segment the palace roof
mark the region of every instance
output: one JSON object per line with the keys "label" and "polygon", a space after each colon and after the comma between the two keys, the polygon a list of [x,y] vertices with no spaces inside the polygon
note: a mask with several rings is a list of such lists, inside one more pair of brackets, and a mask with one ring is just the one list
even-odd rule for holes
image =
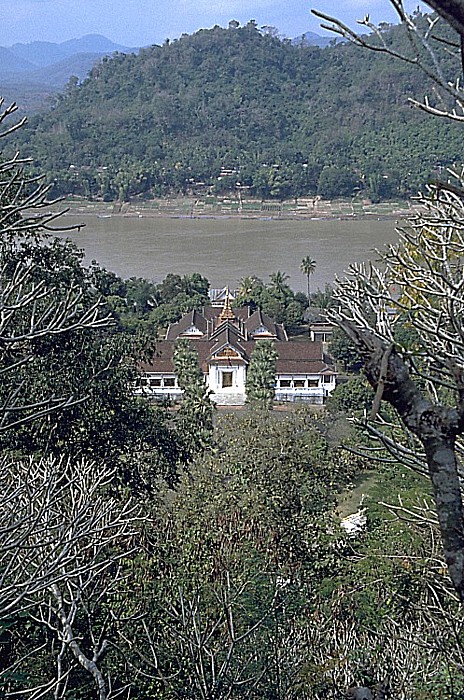
{"label": "palace roof", "polygon": [[262,339],[272,340],[277,353],[276,370],[278,374],[335,374],[329,358],[324,354],[322,342],[298,341],[289,341],[284,327],[274,321],[259,309],[253,312],[247,307],[231,309],[227,295],[223,307],[205,307],[201,312],[194,310],[187,313],[176,323],[169,325],[165,340],[157,341],[155,355],[150,363],[142,363],[141,369],[147,372],[174,373],[173,357],[174,345],[177,338],[188,338],[197,352],[203,372],[207,374],[209,365],[248,365],[257,340]]}

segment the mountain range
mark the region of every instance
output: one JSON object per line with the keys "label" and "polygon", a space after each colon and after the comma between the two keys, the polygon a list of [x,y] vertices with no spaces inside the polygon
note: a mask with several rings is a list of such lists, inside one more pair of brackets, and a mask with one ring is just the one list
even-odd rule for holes
{"label": "mountain range", "polygon": [[80,80],[84,79],[92,68],[102,57],[116,52],[127,53],[136,52],[140,49],[120,45],[99,34],[90,34],[79,38],[57,43],[38,41],[27,43],[17,43],[8,47],[0,47],[0,93],[6,103],[17,102],[21,114],[34,113],[47,106],[48,101],[65,87],[71,76],[76,76]]}
{"label": "mountain range", "polygon": [[28,43],[17,43],[9,47],[0,47],[0,68],[1,82],[8,82],[12,80],[49,86],[55,88],[60,88],[64,86],[71,75],[76,75],[80,79],[85,77],[91,68],[100,57],[117,52],[128,53],[135,52],[139,49],[123,46],[115,43],[100,34],[90,34],[78,39],[74,39],[59,43],[39,41]]}
{"label": "mountain range", "polygon": [[[103,57],[117,52],[126,54],[139,52],[139,48],[120,45],[100,34],[89,34],[80,38],[68,40],[61,43],[38,41],[27,43],[16,43],[8,47],[0,47],[0,93],[7,102],[17,101],[21,113],[33,113],[46,106],[47,100],[65,87],[72,75],[82,81],[98,61]],[[299,45],[325,47],[331,41],[330,37],[323,37],[313,32],[307,32],[291,41]]]}
{"label": "mountain range", "polygon": [[[420,99],[433,90],[425,75],[409,64],[397,62],[383,54],[366,52],[351,44],[340,43],[321,48],[263,33],[252,20],[243,27],[205,29],[163,44],[140,49],[138,53],[117,53],[94,66],[86,80],[70,82],[63,94],[56,96],[52,111],[32,115],[19,136],[18,150],[33,159],[39,172],[45,172],[54,184],[54,195],[76,194],[110,200],[194,192],[228,192],[239,184],[255,197],[284,199],[319,195],[326,198],[362,196],[374,200],[408,196],[447,166],[462,162],[462,133],[457,125],[432,119],[409,105],[408,96]],[[390,28],[384,35],[398,54],[408,50],[407,39],[399,26]],[[449,54],[443,49],[443,70],[452,75]]]}

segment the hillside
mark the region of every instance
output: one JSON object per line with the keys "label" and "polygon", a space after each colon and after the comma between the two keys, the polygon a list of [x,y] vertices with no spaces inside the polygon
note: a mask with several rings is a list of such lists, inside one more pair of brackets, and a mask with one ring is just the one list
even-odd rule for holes
{"label": "hillside", "polygon": [[[252,196],[283,198],[318,194],[324,197],[351,196],[357,192],[374,199],[404,196],[416,191],[435,169],[462,159],[461,132],[457,126],[427,117],[410,106],[406,96],[422,96],[430,89],[420,73],[387,57],[344,44],[323,48],[294,43],[261,33],[252,21],[246,27],[203,30],[175,41],[141,50],[138,55],[120,55],[103,59],[81,85],[70,85],[49,113],[32,118],[22,137],[24,150],[56,181],[56,194],[74,193],[111,199],[187,192],[224,191],[235,188],[237,180]],[[390,28],[391,42],[402,42],[400,27]]]}

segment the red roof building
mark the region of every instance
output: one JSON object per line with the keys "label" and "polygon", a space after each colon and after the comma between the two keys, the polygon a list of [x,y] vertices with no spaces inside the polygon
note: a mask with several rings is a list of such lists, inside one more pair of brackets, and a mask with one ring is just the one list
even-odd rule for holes
{"label": "red roof building", "polygon": [[240,405],[246,401],[246,373],[257,339],[271,339],[277,352],[275,395],[277,401],[303,401],[322,404],[335,387],[336,374],[333,364],[324,351],[322,342],[300,341],[289,340],[283,325],[276,323],[260,310],[252,311],[249,307],[231,308],[227,294],[223,307],[206,307],[200,312],[195,310],[185,314],[177,323],[169,325],[165,340],[158,341],[156,352],[151,362],[141,364],[141,380],[136,392],[149,397],[178,399],[182,393],[178,386],[172,359],[175,341],[179,338],[188,338],[198,354],[199,362],[214,401],[218,404]]}

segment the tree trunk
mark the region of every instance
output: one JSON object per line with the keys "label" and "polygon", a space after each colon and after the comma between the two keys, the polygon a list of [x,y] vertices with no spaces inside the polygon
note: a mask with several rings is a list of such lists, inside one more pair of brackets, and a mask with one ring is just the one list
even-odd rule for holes
{"label": "tree trunk", "polygon": [[[464,604],[464,512],[455,446],[456,437],[461,433],[459,413],[456,409],[432,403],[429,399],[425,398],[410,376],[404,361],[393,348],[369,331],[357,328],[354,323],[345,319],[338,319],[339,325],[355,343],[365,360],[365,374],[373,389],[381,391],[381,397],[396,409],[404,425],[417,437],[424,447],[429,475],[432,483],[434,500],[438,518],[446,564],[454,587],[459,596],[461,603]],[[387,358],[385,375],[383,375],[383,366]]]}

